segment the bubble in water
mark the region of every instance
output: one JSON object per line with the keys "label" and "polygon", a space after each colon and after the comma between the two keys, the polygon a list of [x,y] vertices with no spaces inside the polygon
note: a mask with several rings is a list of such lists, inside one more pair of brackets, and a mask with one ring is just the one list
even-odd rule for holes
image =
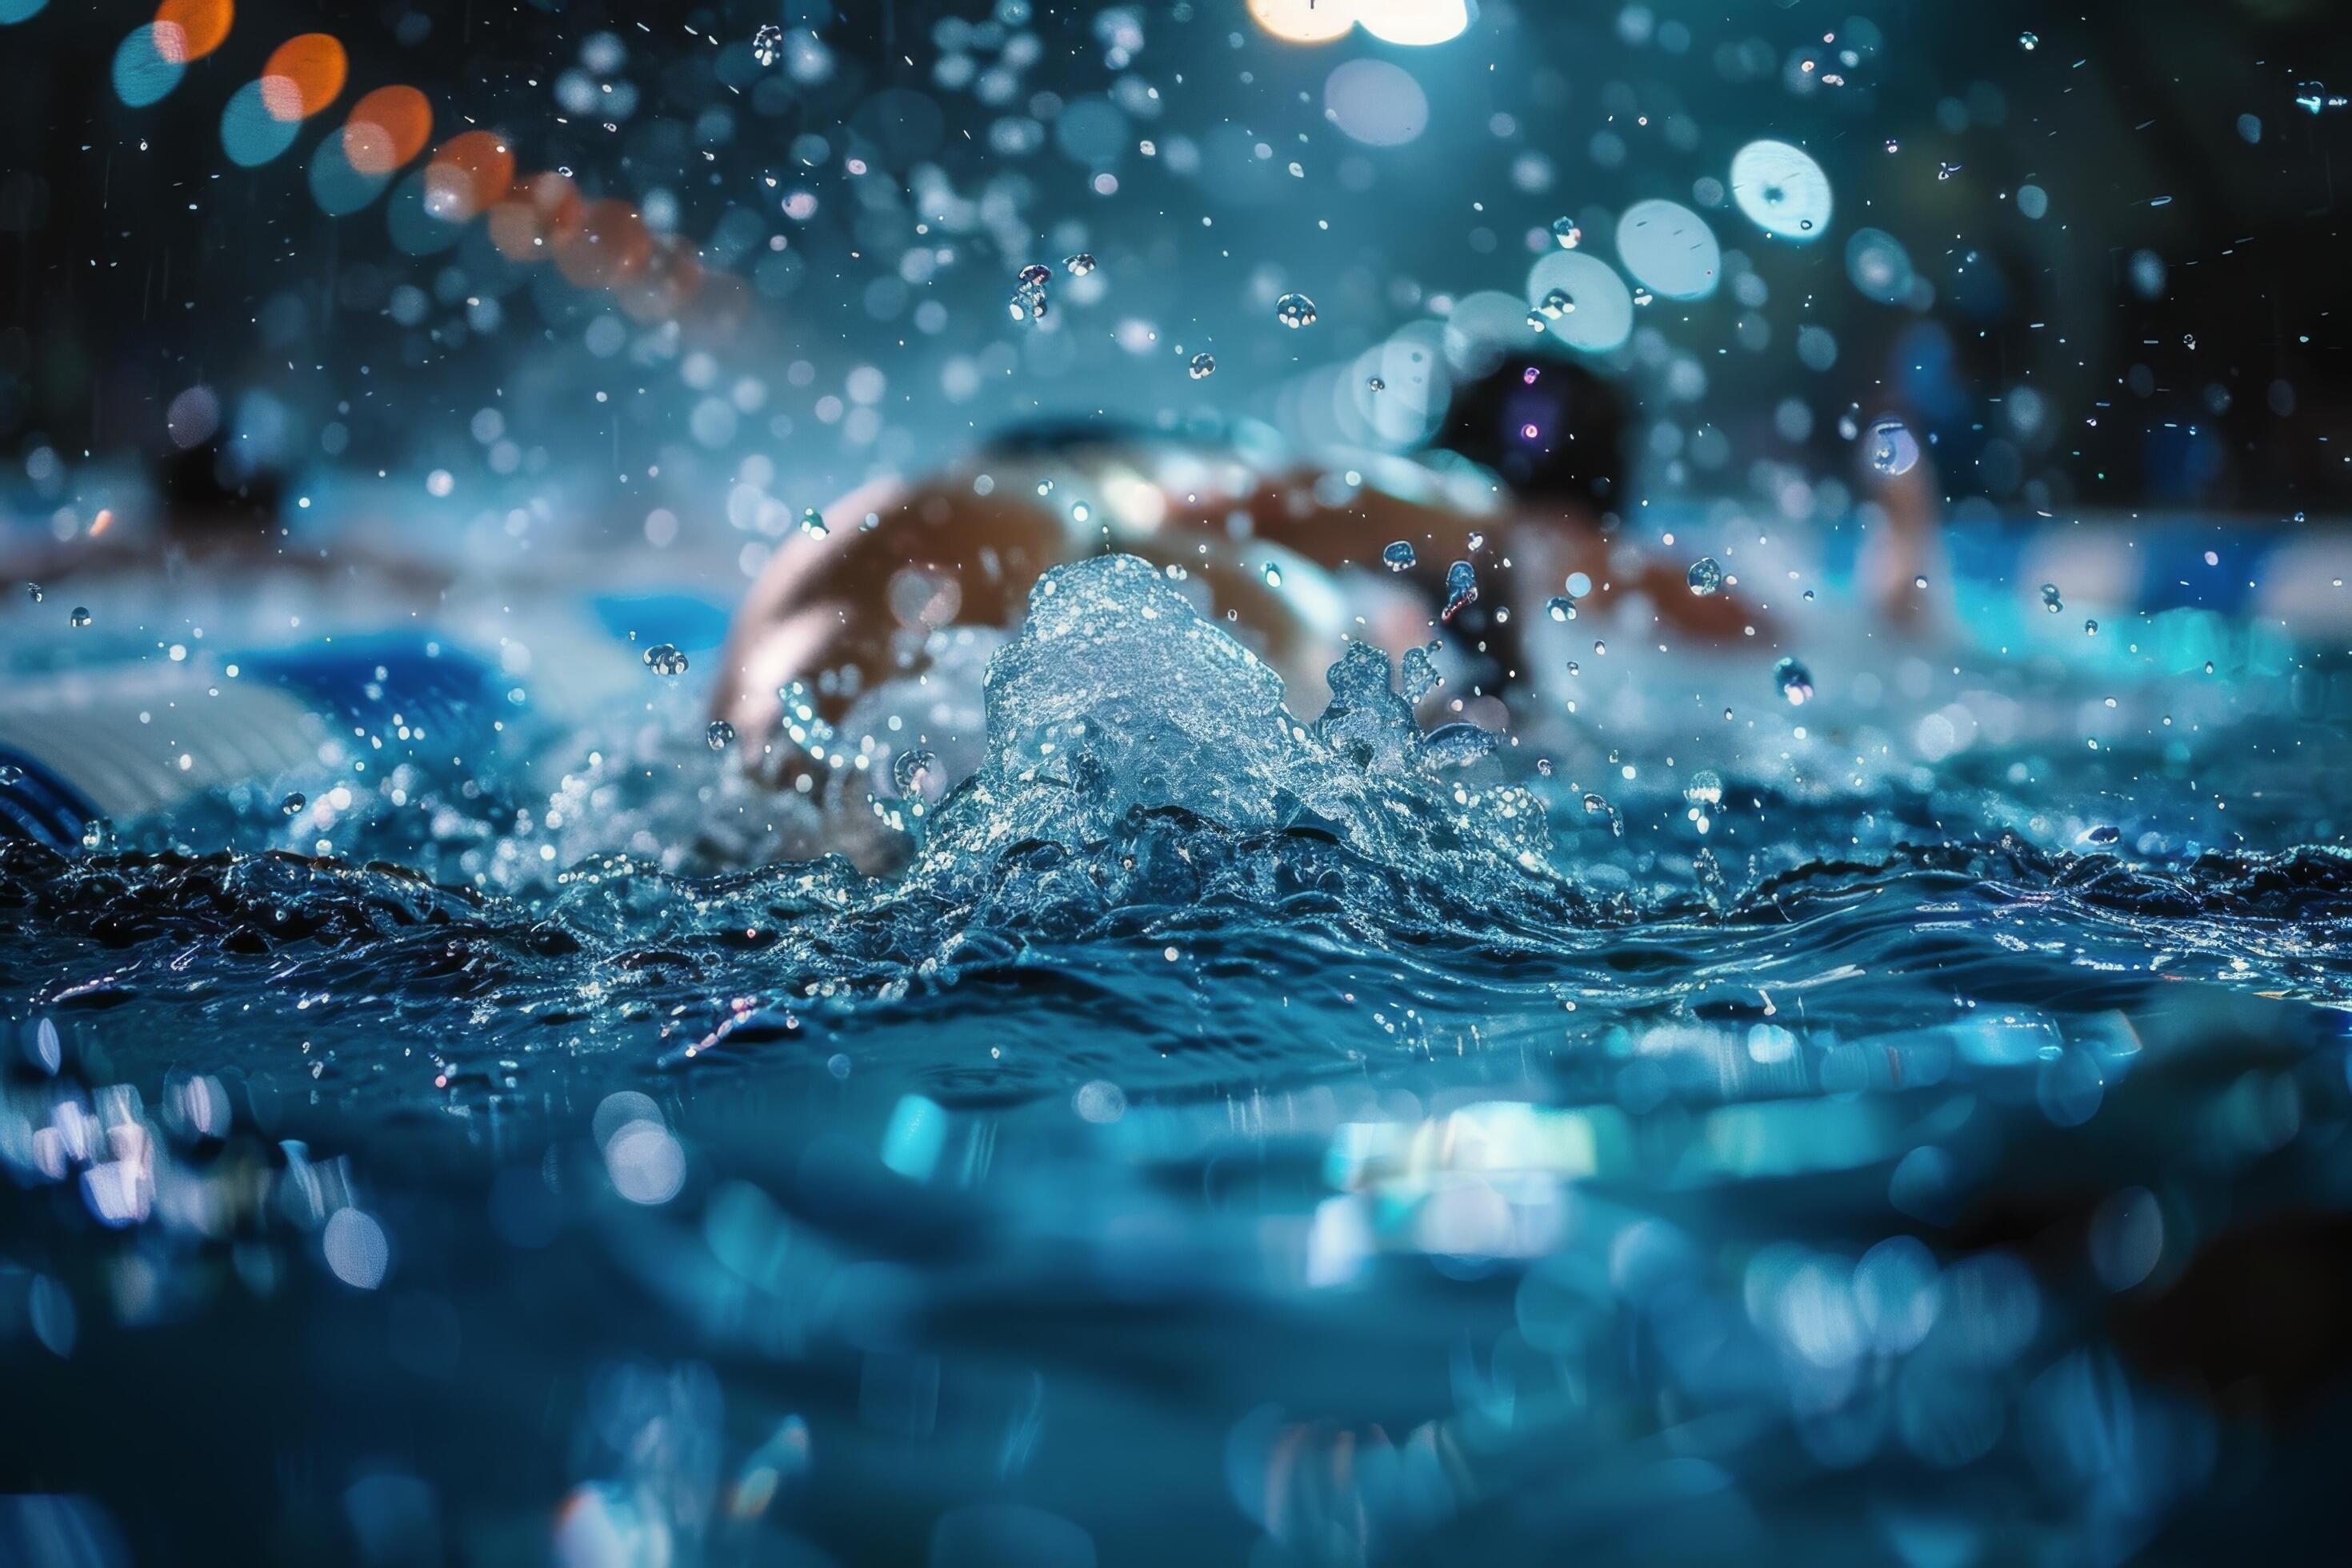
{"label": "bubble in water", "polygon": [[928,749],[914,748],[901,753],[893,761],[891,774],[894,785],[901,796],[915,796],[939,764],[937,755]]}
{"label": "bubble in water", "polygon": [[1773,672],[1774,684],[1790,706],[1801,706],[1814,696],[1812,679],[1807,668],[1796,658],[1790,657],[1779,659]]}
{"label": "bubble in water", "polygon": [[1554,595],[1548,601],[1547,609],[1551,618],[1557,622],[1563,622],[1576,618],[1578,613],[1574,599],[1565,595]]}
{"label": "bubble in water", "polygon": [[92,625],[92,616],[90,611],[85,606],[78,606],[72,609],[69,615],[69,624],[75,628],[84,628]]}
{"label": "bubble in water", "polygon": [[1375,393],[1386,391],[1386,382],[1377,374],[1368,378],[1367,385],[1370,390]]}
{"label": "bubble in water", "polygon": [[1556,288],[1548,291],[1539,303],[1538,309],[1546,317],[1556,320],[1574,311],[1576,308],[1572,298],[1566,289]]}
{"label": "bubble in water", "polygon": [[688,660],[686,655],[672,644],[663,643],[649,647],[643,655],[644,664],[659,676],[673,677],[685,673],[688,668]]}
{"label": "bubble in water", "polygon": [[1390,543],[1382,552],[1382,560],[1391,572],[1401,573],[1410,569],[1417,563],[1417,554],[1412,545],[1408,542],[1401,540]]}
{"label": "bubble in water", "polygon": [[1204,352],[1194,354],[1189,363],[1189,373],[1192,380],[1204,380],[1215,373],[1216,362],[1212,354]]}
{"label": "bubble in water", "polygon": [[1279,566],[1273,563],[1267,563],[1263,569],[1264,579],[1268,586],[1278,588],[1282,585],[1283,578]]}
{"label": "bubble in water", "polygon": [[773,23],[761,24],[756,30],[751,42],[755,61],[763,68],[772,67],[782,58],[783,47],[783,32],[782,26]]}
{"label": "bubble in water", "polygon": [[1554,220],[1550,226],[1550,230],[1558,245],[1563,249],[1575,249],[1580,245],[1582,235],[1580,227],[1575,220],[1566,216]]}
{"label": "bubble in water", "polygon": [[1725,579],[1723,568],[1711,555],[1701,558],[1689,568],[1686,580],[1691,593],[1699,596],[1712,595],[1721,588]]}
{"label": "bubble in water", "polygon": [[1286,327],[1295,330],[1313,324],[1318,319],[1317,308],[1311,299],[1299,292],[1285,293],[1276,302],[1276,319]]}
{"label": "bubble in water", "polygon": [[1899,419],[1889,417],[1876,421],[1870,429],[1868,452],[1870,466],[1878,472],[1892,477],[1908,473],[1919,461],[1920,452],[1917,441]]}
{"label": "bubble in water", "polygon": [[2055,614],[2062,612],[2063,608],[2060,589],[2055,584],[2044,582],[2039,589],[2044,607],[2049,613]]}
{"label": "bubble in water", "polygon": [[722,752],[737,740],[736,731],[730,721],[719,719],[711,721],[707,726],[705,731],[706,743],[713,752]]}
{"label": "bubble in water", "polygon": [[1042,263],[1031,263],[1021,268],[1017,276],[1017,284],[1024,289],[1043,289],[1050,279],[1052,270]]}
{"label": "bubble in water", "polygon": [[1094,256],[1086,252],[1078,252],[1064,258],[1063,266],[1065,270],[1074,277],[1086,277],[1095,270],[1097,264]]}
{"label": "bubble in water", "polygon": [[800,521],[800,526],[803,533],[815,538],[824,538],[829,532],[828,525],[818,509],[811,507],[803,510]]}
{"label": "bubble in water", "polygon": [[1445,600],[1441,612],[1441,620],[1450,622],[1457,613],[1478,599],[1478,589],[1475,569],[1467,560],[1457,560],[1449,565],[1445,580]]}

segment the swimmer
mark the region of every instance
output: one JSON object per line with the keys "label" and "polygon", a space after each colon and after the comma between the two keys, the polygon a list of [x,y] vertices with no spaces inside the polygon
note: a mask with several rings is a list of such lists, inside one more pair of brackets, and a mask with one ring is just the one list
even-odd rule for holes
{"label": "swimmer", "polygon": [[[1353,471],[1255,460],[1241,450],[1185,446],[1168,437],[1093,425],[1015,434],[925,481],[872,483],[824,509],[809,531],[782,546],[740,607],[723,654],[713,710],[748,742],[743,755],[761,757],[779,726],[781,686],[806,682],[821,718],[837,721],[864,689],[925,669],[936,634],[953,627],[1014,628],[1036,578],[1052,567],[1110,551],[1153,561],[1283,677],[1294,711],[1313,714],[1328,696],[1323,674],[1351,636],[1397,656],[1442,634],[1470,659],[1469,690],[1490,726],[1504,721],[1499,698],[1528,684],[1516,633],[1579,573],[1591,584],[1580,603],[1601,610],[1640,594],[1665,625],[1695,641],[1731,643],[1758,617],[1730,596],[1694,597],[1675,564],[1638,561],[1616,542],[1625,412],[1608,383],[1567,360],[1515,358],[1455,391],[1444,426],[1423,460],[1370,458]],[[1478,597],[1447,613],[1449,567],[1469,562]]]}

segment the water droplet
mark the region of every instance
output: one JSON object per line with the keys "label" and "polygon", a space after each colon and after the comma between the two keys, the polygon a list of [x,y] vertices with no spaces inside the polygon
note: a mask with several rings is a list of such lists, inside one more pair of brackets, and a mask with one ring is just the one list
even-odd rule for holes
{"label": "water droplet", "polygon": [[735,729],[729,721],[720,719],[711,721],[707,726],[705,731],[706,743],[713,752],[721,752],[733,743],[737,737]]}
{"label": "water droplet", "polygon": [[1399,540],[1389,544],[1382,552],[1382,560],[1391,572],[1400,573],[1409,570],[1417,563],[1417,554],[1410,542]]}
{"label": "water droplet", "polygon": [[1924,574],[1915,575],[1914,584],[1915,590],[1925,590],[1928,585],[1928,578]]}
{"label": "water droplet", "polygon": [[2022,31],[2019,36],[2019,42],[2021,48],[2029,52],[2036,48],[2040,41],[2037,35],[2031,31]]}
{"label": "water droplet", "polygon": [[1051,268],[1041,263],[1031,263],[1021,268],[1017,276],[1017,284],[1024,289],[1043,289],[1051,278]]}
{"label": "water droplet", "polygon": [[2086,829],[2082,836],[2083,841],[2098,846],[2105,846],[2116,844],[2121,837],[2119,828],[2112,825],[2098,825]]}
{"label": "water droplet", "polygon": [[1445,580],[1445,600],[1441,612],[1441,619],[1449,623],[1458,612],[1477,600],[1479,593],[1474,566],[1466,560],[1457,560],[1449,565]]}
{"label": "water droplet", "polygon": [[1593,650],[1596,657],[1606,657],[1607,649],[1605,640],[1596,639],[1593,646]]}
{"label": "water droplet", "polygon": [[673,677],[685,673],[688,668],[688,660],[686,655],[673,645],[663,643],[647,647],[643,656],[644,664],[659,676]]}
{"label": "water droplet", "polygon": [[1574,311],[1576,308],[1573,299],[1565,289],[1556,288],[1546,293],[1538,308],[1546,317],[1556,320]]}
{"label": "water droplet", "polygon": [[81,845],[85,849],[94,851],[110,851],[117,847],[118,839],[114,826],[110,818],[100,816],[89,819],[84,825],[80,837]]}
{"label": "water droplet", "polygon": [[2063,611],[2063,605],[2059,588],[2055,584],[2044,582],[2040,588],[2042,602],[2048,612],[2054,615]]}
{"label": "water droplet", "polygon": [[1871,467],[1879,473],[1893,477],[1909,472],[1918,463],[1920,453],[1919,444],[1900,419],[1889,417],[1878,420],[1872,426],[1869,435],[1868,457]]}
{"label": "water droplet", "polygon": [[1654,301],[1654,294],[1646,287],[1634,289],[1632,296],[1633,303],[1638,307],[1647,307]]}
{"label": "water droplet", "polygon": [[1580,245],[1582,235],[1580,227],[1573,218],[1562,216],[1554,220],[1550,226],[1550,230],[1558,245],[1563,249],[1575,249]]}
{"label": "water droplet", "polygon": [[1301,293],[1292,292],[1282,295],[1276,303],[1276,317],[1285,327],[1296,330],[1313,324],[1318,319],[1317,308],[1311,299]]}
{"label": "water droplet", "polygon": [[1686,578],[1690,593],[1699,596],[1708,596],[1717,593],[1726,579],[1723,568],[1711,555],[1701,558],[1689,568]]}
{"label": "water droplet", "polygon": [[2094,637],[2097,635],[2099,627],[2097,621],[2094,618],[2084,620],[2084,631],[2086,636]]}
{"label": "water droplet", "polygon": [[21,782],[26,776],[25,770],[20,766],[11,763],[0,763],[0,787],[8,787]]}
{"label": "water droplet", "polygon": [[1684,792],[1685,800],[1690,805],[1711,806],[1720,804],[1723,794],[1723,782],[1719,774],[1714,771],[1702,769],[1693,774]]}
{"label": "water droplet", "polygon": [[1370,390],[1375,393],[1385,391],[1387,384],[1383,379],[1376,374],[1368,378],[1367,384]]}
{"label": "water droplet", "polygon": [[1064,258],[1063,266],[1065,270],[1074,277],[1086,277],[1095,270],[1097,264],[1096,258],[1090,253],[1078,252]]}
{"label": "water droplet", "polygon": [[37,605],[44,600],[44,591],[38,584],[28,582],[24,584],[26,598]]}
{"label": "water droplet", "polygon": [[1525,322],[1531,331],[1538,332],[1546,331],[1548,326],[1548,317],[1538,309],[1530,309],[1526,316]]}
{"label": "water droplet", "polygon": [[1283,578],[1279,566],[1273,563],[1267,563],[1263,569],[1264,579],[1268,586],[1277,588],[1282,585]]}
{"label": "water droplet", "polygon": [[1887,138],[1885,142],[1885,151],[1891,155],[1899,153],[1899,142],[1895,138]]}
{"label": "water droplet", "polygon": [[824,538],[829,532],[828,525],[818,509],[812,507],[803,509],[799,523],[803,533],[815,538]]}
{"label": "water droplet", "polygon": [[1189,373],[1192,380],[1202,380],[1214,374],[1217,363],[1212,354],[1204,352],[1193,355],[1189,363]]}
{"label": "water droplet", "polygon": [[781,58],[783,51],[783,30],[778,24],[767,23],[758,26],[751,39],[751,47],[754,58],[762,68],[772,67]]}
{"label": "water droplet", "polygon": [[1802,663],[1791,657],[1780,659],[1774,668],[1773,677],[1776,687],[1790,706],[1801,706],[1814,696],[1814,689],[1810,672]]}
{"label": "water droplet", "polygon": [[75,606],[69,614],[69,625],[76,628],[85,628],[90,626],[93,618],[89,610],[84,606]]}
{"label": "water droplet", "polygon": [[1047,315],[1049,308],[1046,293],[1043,286],[1024,285],[1016,289],[1010,300],[1008,309],[1013,321],[1019,323],[1044,321]]}
{"label": "water droplet", "polygon": [[1588,814],[1598,815],[1607,812],[1610,808],[1609,804],[1602,795],[1587,791],[1582,797],[1582,804]]}
{"label": "water droplet", "polygon": [[279,810],[284,816],[292,817],[298,816],[306,808],[308,803],[305,795],[298,791],[283,796],[279,804]]}
{"label": "water droplet", "polygon": [[1557,622],[1564,622],[1576,618],[1578,611],[1573,598],[1564,595],[1555,595],[1548,601],[1547,608],[1550,617]]}
{"label": "water droplet", "polygon": [[1539,428],[1535,423],[1528,423],[1522,426],[1520,433],[1524,440],[1532,441],[1538,440],[1540,434]]}

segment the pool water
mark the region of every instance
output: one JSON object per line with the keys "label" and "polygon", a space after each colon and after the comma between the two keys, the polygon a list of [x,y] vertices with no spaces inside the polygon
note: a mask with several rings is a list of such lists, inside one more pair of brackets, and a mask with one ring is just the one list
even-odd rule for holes
{"label": "pool water", "polygon": [[490,695],[497,732],[451,769],[430,759],[286,810],[284,779],[205,791],[82,848],[0,844],[0,1002],[12,1062],[0,1128],[0,1345],[12,1389],[7,1473],[41,1479],[4,1528],[147,1559],[976,1563],[1636,1561],[2104,1562],[2309,1545],[2333,1526],[2317,1477],[2342,1435],[2352,863],[2337,847],[2352,692],[2340,654],[2196,604],[1971,619],[1972,636],[1910,646],[1828,612],[1805,646],[1813,697],[1792,707],[1762,658],[1578,650],[1575,684],[1484,758],[1428,742],[1368,651],[1334,668],[1329,712],[1289,714],[1277,680],[1140,563],[1108,557],[1049,576],[1024,632],[989,664],[972,778],[894,806],[905,869],[870,879],[842,859],[764,864],[772,802],[705,743],[699,674],[560,720]]}

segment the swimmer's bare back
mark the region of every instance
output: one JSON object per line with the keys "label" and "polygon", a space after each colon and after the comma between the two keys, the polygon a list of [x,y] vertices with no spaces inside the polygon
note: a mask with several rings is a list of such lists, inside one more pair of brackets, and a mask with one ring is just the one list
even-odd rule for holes
{"label": "swimmer's bare back", "polygon": [[[1434,634],[1447,565],[1467,558],[1478,567],[1486,592],[1517,597],[1521,615],[1535,613],[1570,572],[1583,572],[1594,584],[1587,601],[1603,608],[1627,589],[1647,594],[1667,624],[1703,641],[1735,640],[1754,617],[1730,598],[1695,599],[1664,563],[1612,578],[1610,548],[1589,517],[1538,518],[1409,498],[1368,485],[1347,489],[1338,504],[1323,500],[1314,470],[1261,474],[1233,465],[1195,467],[1168,484],[1115,458],[1089,465],[1083,488],[1099,499],[1083,509],[1039,496],[1037,478],[1017,463],[993,463],[990,483],[967,465],[916,485],[878,480],[827,508],[824,536],[797,535],[781,546],[740,609],[724,651],[713,712],[732,723],[756,757],[780,719],[779,687],[805,682],[827,719],[837,719],[858,689],[921,667],[929,634],[947,626],[1016,627],[1035,579],[1052,567],[1117,549],[1175,569],[1205,590],[1211,611],[1276,668],[1304,711],[1316,708],[1325,669],[1347,636],[1366,637],[1393,654]],[[1311,592],[1304,576],[1359,566],[1389,582],[1381,551],[1397,539],[1412,544],[1417,563],[1396,586],[1412,589],[1411,609],[1354,603],[1336,590]],[[1266,562],[1284,563],[1288,584],[1268,581]]]}

